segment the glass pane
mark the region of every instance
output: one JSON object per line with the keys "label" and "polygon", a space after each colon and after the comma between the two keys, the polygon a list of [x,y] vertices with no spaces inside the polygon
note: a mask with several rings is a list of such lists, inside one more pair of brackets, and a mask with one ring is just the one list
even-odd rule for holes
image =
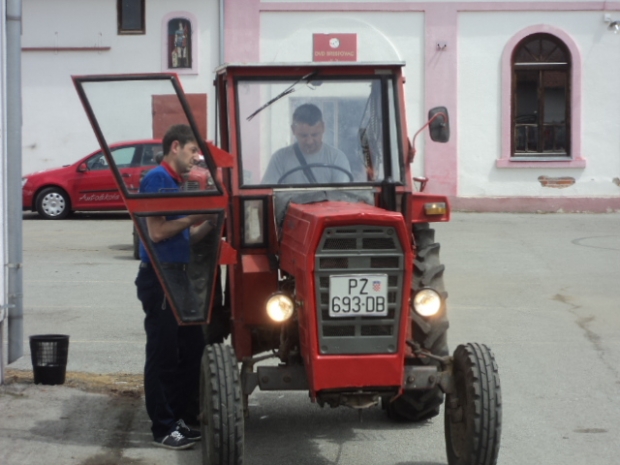
{"label": "glass pane", "polygon": [[556,42],[546,39],[540,41],[541,44],[540,61],[547,62],[565,62],[566,60],[563,52],[560,48]]}
{"label": "glass pane", "polygon": [[[219,246],[223,222],[223,215],[194,211],[188,213],[202,216],[206,221],[196,225],[190,240],[189,228],[167,240],[156,243],[152,241],[148,233],[149,227],[158,217],[153,215],[137,217],[137,224],[141,231],[143,237],[147,238],[147,248],[151,263],[153,263],[163,279],[163,283],[174,306],[183,322],[193,322],[204,321],[207,316],[217,272],[217,251]],[[145,247],[141,244],[141,256],[144,261]],[[168,220],[187,215],[167,216]]]}
{"label": "glass pane", "polygon": [[526,139],[527,135],[525,126],[517,126],[515,129],[515,151],[520,152],[525,152],[526,143]]}
{"label": "glass pane", "polygon": [[560,41],[549,35],[535,35],[529,40],[522,42],[514,56],[514,63],[568,63],[568,58],[564,46]]}
{"label": "glass pane", "polygon": [[125,147],[114,150],[111,151],[113,157],[116,165],[119,168],[124,168],[130,166],[135,154],[136,150],[136,146],[128,146],[130,147]]}
{"label": "glass pane", "polygon": [[400,169],[401,167],[399,161],[402,159],[399,155],[398,148],[400,147],[398,143],[398,129],[399,125],[395,124],[397,117],[396,112],[394,88],[391,81],[388,81],[388,96],[390,125],[390,142],[392,162],[392,171],[394,180],[400,180]]}
{"label": "glass pane", "polygon": [[544,125],[543,147],[543,151],[548,152],[553,151],[554,147],[555,133],[555,129],[553,125]]}
{"label": "glass pane", "polygon": [[544,102],[544,123],[563,123],[566,118],[567,83],[567,73],[563,71],[543,71]]}
{"label": "glass pane", "polygon": [[516,124],[538,124],[538,109],[539,105],[538,98],[538,89],[539,71],[516,71],[516,96],[515,100],[516,110]]}
{"label": "glass pane", "polygon": [[[172,83],[168,78],[160,80],[140,80],[83,82],[83,88],[94,115],[106,141],[113,153],[117,168],[127,167],[132,163],[133,151],[130,157],[126,149],[120,149],[118,157],[114,145],[126,141],[140,141],[150,148],[145,150],[144,164],[151,165],[160,163],[165,155],[160,147],[164,135],[171,127],[180,125],[188,127],[188,121]],[[212,177],[205,164],[204,157],[197,146],[198,137],[188,129],[193,136],[193,141],[189,139],[187,147],[196,146],[194,156],[186,158],[181,168],[185,170],[182,174],[184,181],[178,188],[167,186],[157,190],[142,190],[142,193],[171,195],[187,191],[214,191]],[[124,182],[138,186],[142,179],[132,179],[133,174],[123,176]],[[136,177],[144,176],[145,170],[135,173]],[[138,192],[128,192],[129,197]]]}
{"label": "glass pane", "polygon": [[526,152],[538,152],[538,126],[526,126]]}
{"label": "glass pane", "polygon": [[567,124],[562,124],[564,125],[559,125],[555,126],[555,145],[554,149],[559,152],[567,153]]}
{"label": "glass pane", "polygon": [[140,164],[142,166],[156,166],[163,157],[163,150],[162,146],[158,144],[159,145],[145,145],[143,150],[142,157]]}
{"label": "glass pane", "polygon": [[91,158],[87,162],[87,168],[90,170],[101,170],[110,169],[105,156],[101,153]]}
{"label": "glass pane", "polygon": [[143,26],[142,21],[143,15],[142,11],[143,7],[143,0],[121,0],[121,30],[132,31],[139,31],[143,30]]}
{"label": "glass pane", "polygon": [[[241,155],[243,166],[243,185],[276,184],[286,185],[305,184],[347,184],[351,182],[381,181],[384,175],[383,156],[384,147],[383,134],[382,99],[386,97],[382,93],[379,79],[349,80],[328,80],[295,83],[297,78],[288,81],[238,81],[237,86],[240,131]],[[399,156],[396,134],[390,134],[395,158]],[[395,179],[400,181],[399,163],[395,162]],[[390,103],[391,118],[396,118],[393,101]]]}

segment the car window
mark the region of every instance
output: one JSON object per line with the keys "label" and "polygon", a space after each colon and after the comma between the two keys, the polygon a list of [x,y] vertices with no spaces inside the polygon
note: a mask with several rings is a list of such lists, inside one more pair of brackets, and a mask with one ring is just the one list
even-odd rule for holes
{"label": "car window", "polygon": [[109,169],[109,166],[105,157],[102,152],[90,158],[87,162],[87,166],[89,170],[102,170]]}
{"label": "car window", "polygon": [[118,168],[126,168],[130,166],[134,156],[136,150],[136,146],[130,146],[128,147],[124,147],[113,150],[111,152],[115,162]]}
{"label": "car window", "polygon": [[144,148],[141,161],[141,166],[153,166],[157,164],[156,156],[163,151],[161,144],[152,144],[148,145],[145,145]]}

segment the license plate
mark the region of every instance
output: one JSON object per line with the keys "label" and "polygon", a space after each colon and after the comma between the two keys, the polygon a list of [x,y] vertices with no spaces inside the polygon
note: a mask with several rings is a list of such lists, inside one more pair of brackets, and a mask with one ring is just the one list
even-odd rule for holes
{"label": "license plate", "polygon": [[381,275],[348,275],[330,276],[329,317],[376,316],[378,317],[387,316],[388,312],[387,297],[387,287],[388,277],[385,273]]}

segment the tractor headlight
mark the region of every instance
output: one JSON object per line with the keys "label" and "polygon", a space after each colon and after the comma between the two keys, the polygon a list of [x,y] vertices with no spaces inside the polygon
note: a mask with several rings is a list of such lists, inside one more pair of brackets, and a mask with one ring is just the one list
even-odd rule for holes
{"label": "tractor headlight", "polygon": [[429,216],[443,215],[447,215],[447,206],[445,202],[434,202],[432,203],[426,203],[424,206],[425,214]]}
{"label": "tractor headlight", "polygon": [[282,322],[288,320],[293,315],[294,307],[294,303],[290,297],[282,293],[276,293],[269,298],[267,302],[266,308],[268,316],[275,322]]}
{"label": "tractor headlight", "polygon": [[416,312],[422,316],[429,317],[438,313],[441,307],[442,302],[439,294],[435,290],[426,288],[421,290],[415,294],[413,301],[413,305]]}

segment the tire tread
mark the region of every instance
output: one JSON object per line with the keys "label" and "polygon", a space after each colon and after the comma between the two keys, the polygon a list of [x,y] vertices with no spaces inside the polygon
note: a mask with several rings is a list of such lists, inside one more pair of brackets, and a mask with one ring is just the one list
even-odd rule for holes
{"label": "tire tread", "polygon": [[[203,359],[203,376],[206,376],[205,387],[208,383],[209,393],[201,393],[201,401],[210,403],[207,409],[201,409],[203,416],[208,414],[208,418],[203,418],[201,422],[211,424],[203,429],[204,432],[208,432],[202,440],[208,442],[208,453],[203,453],[203,464],[208,465],[241,465],[243,460],[243,415],[240,390],[240,383],[235,355],[231,347],[220,344],[214,344],[206,347]],[[203,452],[207,450],[203,448]]]}

